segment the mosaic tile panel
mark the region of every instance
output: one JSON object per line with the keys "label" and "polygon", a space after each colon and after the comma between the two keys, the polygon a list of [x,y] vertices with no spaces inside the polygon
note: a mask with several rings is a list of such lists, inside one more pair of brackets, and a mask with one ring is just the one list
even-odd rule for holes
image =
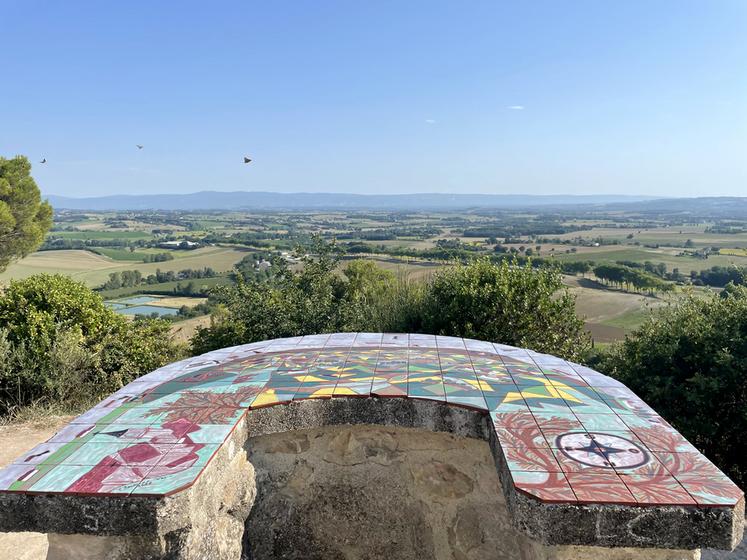
{"label": "mosaic tile panel", "polygon": [[486,413],[517,490],[545,502],[636,505],[641,506],[683,505],[711,507],[735,505],[743,492],[641,399],[617,381],[585,367],[552,356],[490,342],[420,334],[372,333],[340,333],[281,339],[228,348],[165,366],[132,382],[68,424],[46,442],[39,445],[0,471],[0,492],[164,496],[190,487],[249,410],[310,399],[349,398],[408,398],[433,400]]}

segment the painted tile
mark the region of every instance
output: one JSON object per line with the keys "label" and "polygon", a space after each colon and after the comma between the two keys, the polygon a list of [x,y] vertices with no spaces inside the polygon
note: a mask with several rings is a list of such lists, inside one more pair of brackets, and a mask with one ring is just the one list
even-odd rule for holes
{"label": "painted tile", "polygon": [[415,333],[409,335],[409,344],[410,348],[437,348],[436,339],[435,335],[421,334],[413,334]]}
{"label": "painted tile", "polygon": [[204,424],[196,426],[198,429],[191,433],[186,441],[189,445],[206,444],[222,444],[235,427],[234,425],[214,424]]}
{"label": "painted tile", "polygon": [[[564,444],[572,446],[587,445],[593,442],[592,438],[584,429],[576,430],[558,429],[546,425],[540,429],[550,448],[559,448]],[[562,436],[574,436],[569,440]]]}
{"label": "painted tile", "polygon": [[501,412],[491,411],[490,416],[493,424],[496,428],[500,426],[503,427],[530,428],[539,428],[533,415],[529,412],[518,411],[514,412]]}
{"label": "painted tile", "polygon": [[64,442],[46,442],[38,445],[12,461],[13,464],[24,465],[53,464],[58,464],[65,461],[67,457],[84,444],[81,442],[68,443]]}
{"label": "painted tile", "polygon": [[436,338],[436,343],[439,350],[446,349],[453,349],[466,350],[465,344],[462,338],[447,336],[442,336],[438,335]]}
{"label": "painted tile", "polygon": [[143,480],[137,486],[133,494],[142,495],[168,495],[191,486],[202,471],[204,467],[190,467],[173,474],[171,473],[155,477],[149,477]]}
{"label": "painted tile", "polygon": [[486,394],[485,399],[488,410],[498,413],[504,413],[522,412],[529,413],[529,408],[526,404],[523,398],[512,399],[507,402],[504,397],[487,396]]}
{"label": "painted tile", "polygon": [[615,470],[609,461],[606,456],[595,453],[593,446],[588,449],[584,447],[572,447],[565,444],[551,450],[557,461],[562,472],[567,473],[589,473],[614,474]]}
{"label": "painted tile", "polygon": [[373,377],[370,389],[370,394],[375,396],[384,397],[406,397],[408,393],[407,373],[400,373],[398,374],[377,374]]}
{"label": "painted tile", "polygon": [[443,377],[439,374],[416,374],[408,375],[407,384],[407,396],[419,398],[432,397],[441,400],[445,400],[445,390]]}
{"label": "painted tile", "polygon": [[380,347],[383,336],[383,333],[358,333],[354,342],[354,346],[361,346]]}
{"label": "painted tile", "polygon": [[696,448],[675,430],[662,427],[651,426],[645,427],[630,427],[631,431],[652,451],[689,452],[699,452]]}
{"label": "painted tile", "polygon": [[69,424],[75,424],[90,425],[96,423],[109,423],[111,418],[115,418],[121,414],[122,412],[118,406],[104,406],[102,403],[73,419]]}
{"label": "painted tile", "polygon": [[382,337],[382,341],[381,343],[382,347],[402,347],[407,348],[409,344],[409,334],[385,333]]}
{"label": "painted tile", "polygon": [[337,379],[332,379],[326,383],[308,384],[304,384],[299,387],[294,395],[293,399],[294,401],[311,399],[330,398],[333,396]]}
{"label": "painted tile", "polygon": [[190,449],[184,449],[183,446],[174,446],[159,459],[153,467],[147,474],[148,479],[171,475],[180,472],[186,468],[206,466],[221,446],[218,444],[207,444],[196,448]]}
{"label": "painted tile", "polygon": [[549,502],[602,501],[606,490],[608,503],[697,503],[704,506],[729,505],[742,493],[688,442],[623,385],[593,370],[547,355],[499,344],[418,334],[341,333],[288,338],[224,349],[163,367],[127,385],[78,418],[51,439],[0,472],[0,490],[97,494],[166,494],[189,486],[249,409],[286,403],[292,400],[336,396],[391,396],[443,401],[453,405],[489,411],[494,432],[505,453],[518,490]]}
{"label": "painted tile", "polygon": [[446,394],[449,395],[471,397],[478,397],[482,398],[483,394],[476,377],[472,373],[472,376],[457,377],[447,374],[442,377]]}
{"label": "painted tile", "polygon": [[508,368],[499,361],[497,361],[493,358],[485,358],[472,355],[472,364],[474,372],[480,378],[488,382],[503,383],[509,383],[515,385],[513,379],[509,373]]}
{"label": "painted tile", "polygon": [[502,447],[504,458],[511,472],[529,472],[533,471],[546,472],[562,472],[552,452],[549,448],[514,447]]}
{"label": "painted tile", "polygon": [[262,392],[257,395],[252,404],[252,408],[257,408],[276,405],[284,403],[288,403],[292,401],[297,388],[289,387],[284,390],[281,388],[265,388]]}
{"label": "painted tile", "polygon": [[479,387],[483,394],[486,398],[499,399],[506,402],[517,401],[521,403],[525,402],[518,387],[513,382],[510,378],[502,379],[490,379],[478,374],[477,378]]}
{"label": "painted tile", "polygon": [[494,349],[492,343],[484,341],[480,341],[471,339],[464,339],[465,346],[467,350],[471,353],[472,352],[494,353]]}
{"label": "painted tile", "polygon": [[623,461],[618,461],[613,457],[611,462],[616,472],[620,475],[641,476],[646,477],[667,476],[671,476],[668,470],[654,454],[648,450],[642,449],[641,452],[644,460],[627,464]]}
{"label": "painted tile", "polygon": [[544,438],[542,433],[538,427],[531,427],[519,428],[503,426],[496,426],[494,430],[502,447],[539,448],[549,449],[549,446]]}
{"label": "painted tile", "polygon": [[669,473],[676,476],[689,474],[698,475],[705,477],[720,477],[725,475],[711,462],[701,454],[696,452],[676,453],[660,451],[655,451],[651,453],[659,460]]}
{"label": "painted tile", "polygon": [[576,412],[575,415],[586,430],[593,431],[605,431],[610,430],[615,431],[623,431],[628,429],[627,425],[618,417],[613,414],[592,414]]}
{"label": "painted tile", "polygon": [[705,477],[699,474],[685,474],[674,476],[677,480],[691,496],[699,506],[732,506],[738,503],[744,496],[743,492],[729,479],[725,475]]}
{"label": "painted tile", "polygon": [[69,424],[60,430],[47,441],[52,442],[80,442],[90,440],[94,433],[96,433],[99,429],[96,424],[90,423],[92,424]]}
{"label": "painted tile", "polygon": [[0,491],[15,492],[21,492],[27,489],[23,486],[38,473],[38,465],[12,464],[0,470]]}
{"label": "painted tile", "polygon": [[545,409],[570,412],[570,409],[564,398],[570,396],[567,392],[559,389],[555,386],[542,384],[520,387],[521,395],[532,410],[536,409],[541,410]]}
{"label": "painted tile", "polygon": [[560,412],[540,410],[531,411],[540,427],[540,428],[557,429],[562,429],[566,431],[583,430],[582,424],[572,412],[558,411]]}
{"label": "painted tile", "polygon": [[619,476],[615,474],[583,473],[566,473],[566,477],[575,495],[580,503],[604,503],[630,505],[638,503],[635,498]]}
{"label": "painted tile", "polygon": [[551,503],[574,503],[577,501],[575,495],[567,481],[564,474],[553,472],[526,472],[512,471],[511,474],[515,487],[520,491],[544,502]]}
{"label": "painted tile", "polygon": [[325,345],[325,347],[335,346],[340,347],[348,347],[352,346],[354,342],[356,337],[356,333],[335,333],[330,335]]}
{"label": "painted tile", "polygon": [[669,430],[675,430],[671,425],[658,415],[632,415],[620,414],[619,416],[630,429],[637,428],[650,428],[654,430],[664,429]]}
{"label": "painted tile", "polygon": [[637,474],[621,474],[620,477],[636,500],[637,504],[646,506],[655,505],[663,506],[672,505],[695,505],[696,503],[688,493],[675,478],[669,475],[658,475],[654,476]]}
{"label": "painted tile", "polygon": [[620,415],[656,415],[656,412],[642,400],[632,395],[628,397],[621,396],[615,397],[609,397],[605,395],[601,395],[602,399],[610,406],[614,412]]}
{"label": "painted tile", "polygon": [[565,472],[583,472],[588,469],[625,471],[631,473],[637,472],[653,474],[665,474],[658,461],[651,453],[637,442],[625,437],[619,433],[609,433],[589,432],[585,433],[573,432],[565,434],[559,433],[551,433],[544,431],[550,446],[557,449],[558,460]]}
{"label": "painted tile", "polygon": [[97,466],[93,468],[89,466],[71,466],[59,465],[29,487],[28,492],[64,492],[72,494],[92,494],[129,495],[132,491],[142,480],[142,476],[135,470],[112,465]]}
{"label": "painted tile", "polygon": [[466,408],[487,412],[487,405],[484,397],[480,393],[480,396],[465,396],[446,393],[445,397],[447,403]]}
{"label": "painted tile", "polygon": [[61,465],[95,467],[94,471],[100,467],[116,467],[120,469],[130,471],[134,477],[144,477],[175,444],[157,444],[146,442],[134,443],[126,442],[104,443],[88,442],[80,447],[65,460]]}

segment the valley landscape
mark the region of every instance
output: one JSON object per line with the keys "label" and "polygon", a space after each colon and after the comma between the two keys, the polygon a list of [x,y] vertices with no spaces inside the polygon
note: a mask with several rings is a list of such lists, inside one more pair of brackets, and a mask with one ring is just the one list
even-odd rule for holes
{"label": "valley landscape", "polygon": [[[84,210],[102,204],[94,199],[73,202],[59,199],[58,204],[82,208],[55,207],[54,224],[40,250],[11,265],[0,277],[2,284],[43,272],[65,274],[98,291],[111,307],[129,316],[155,314],[174,321],[178,332],[206,321],[211,310],[210,293],[215,286],[235,283],[238,271],[249,276],[270,275],[274,259],[298,267],[295,252],[307,250],[315,234],[331,242],[344,253],[343,261],[365,258],[379,267],[413,279],[429,277],[437,268],[478,258],[529,260],[536,266],[560,267],[564,274],[564,283],[575,296],[577,311],[597,344],[620,340],[644,321],[650,311],[687,290],[699,292],[722,289],[729,280],[741,283],[747,262],[747,209],[742,199],[692,199],[607,201],[603,197],[582,205],[573,197],[554,197],[550,206],[545,197],[525,197],[522,208],[514,196],[502,207],[500,197],[482,197],[485,206],[470,206],[475,197],[454,195],[446,207],[438,209],[398,209],[392,206],[409,198],[386,197],[386,209],[376,197],[363,209],[367,196],[356,196],[355,209],[309,208],[302,198],[295,208],[274,208],[291,202],[285,197],[264,198],[266,208],[181,210],[164,208],[132,210],[126,197],[110,197],[106,203],[121,208]],[[635,271],[643,281],[640,285],[619,284],[598,275],[603,264],[621,271]],[[152,197],[157,206],[172,202],[179,197]],[[341,194],[340,204],[350,204],[349,198]],[[423,207],[429,207],[428,197],[423,197]],[[207,206],[207,197],[197,201]]]}

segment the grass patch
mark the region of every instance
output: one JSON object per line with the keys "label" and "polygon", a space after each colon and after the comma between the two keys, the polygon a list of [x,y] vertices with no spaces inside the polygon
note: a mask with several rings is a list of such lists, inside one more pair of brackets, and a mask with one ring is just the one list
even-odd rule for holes
{"label": "grass patch", "polygon": [[183,280],[154,284],[144,284],[133,287],[127,287],[109,290],[104,290],[97,292],[106,300],[120,299],[127,296],[142,294],[165,295],[174,295],[174,292],[178,285],[184,286],[190,282],[194,282],[195,287],[205,291],[219,285],[227,285],[233,282],[231,278],[227,275],[218,277],[189,280]]}
{"label": "grass patch", "polygon": [[49,238],[58,238],[70,240],[129,240],[152,239],[152,235],[148,233],[139,231],[56,231],[48,234]]}
{"label": "grass patch", "polygon": [[89,248],[91,252],[108,257],[114,260],[120,261],[143,262],[143,261],[147,254],[142,252],[135,251],[135,252],[123,249],[101,248]]}
{"label": "grass patch", "polygon": [[747,249],[737,248],[719,248],[719,254],[724,255],[747,257]]}
{"label": "grass patch", "polygon": [[72,406],[66,403],[55,403],[35,404],[11,410],[7,415],[0,416],[0,426],[6,426],[14,424],[30,424],[36,428],[44,428],[52,426],[56,424],[62,419],[72,416],[76,416],[86,411],[99,402],[99,399],[93,399],[89,401]]}

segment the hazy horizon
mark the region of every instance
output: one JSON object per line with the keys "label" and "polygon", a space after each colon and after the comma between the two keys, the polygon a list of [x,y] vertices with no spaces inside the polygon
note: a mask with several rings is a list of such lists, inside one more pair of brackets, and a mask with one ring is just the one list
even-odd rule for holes
{"label": "hazy horizon", "polygon": [[[311,4],[225,2],[218,7],[187,1],[175,6],[135,1],[124,4],[5,2],[3,16],[12,23],[0,37],[0,46],[10,55],[4,61],[5,87],[0,90],[0,156],[27,155],[34,164],[33,174],[44,193],[71,197],[212,191],[313,192],[364,194],[438,193],[563,195],[738,196],[745,192],[747,131],[747,3],[739,1],[600,4],[592,1],[515,3],[383,2],[367,5],[328,0]],[[244,154],[255,160],[244,166]]]}

